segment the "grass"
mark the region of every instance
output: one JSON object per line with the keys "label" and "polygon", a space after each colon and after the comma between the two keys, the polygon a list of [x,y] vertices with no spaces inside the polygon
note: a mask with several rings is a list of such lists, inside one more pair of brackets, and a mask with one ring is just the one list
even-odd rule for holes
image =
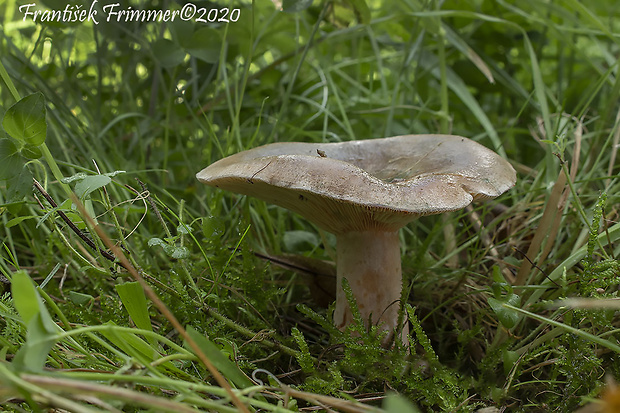
{"label": "grass", "polygon": [[[618,24],[614,2],[478,1],[474,2],[356,1],[298,2],[301,10],[280,12],[268,1],[238,2],[240,21],[228,24],[168,23],[42,24],[23,20],[15,0],[0,2],[0,115],[9,123],[18,111],[31,121],[37,137],[15,131],[4,121],[0,145],[1,274],[6,278],[0,306],[0,400],[7,411],[244,411],[471,411],[492,406],[500,411],[559,412],[611,407],[618,371],[619,331],[617,300],[620,278],[618,145],[619,137]],[[193,175],[222,156],[274,141],[332,142],[435,131],[468,136],[508,158],[518,172],[518,184],[501,198],[446,215],[423,218],[401,230],[406,306],[411,325],[411,353],[404,348],[382,349],[379,331],[366,332],[359,321],[351,328],[359,337],[334,329],[327,300],[312,293],[319,260],[333,260],[335,240],[299,217],[275,206],[199,185]],[[279,265],[283,255],[306,272],[294,272]],[[148,4],[154,10],[178,7],[164,2]],[[89,235],[87,242],[67,222]],[[43,190],[31,189],[35,178]]]}

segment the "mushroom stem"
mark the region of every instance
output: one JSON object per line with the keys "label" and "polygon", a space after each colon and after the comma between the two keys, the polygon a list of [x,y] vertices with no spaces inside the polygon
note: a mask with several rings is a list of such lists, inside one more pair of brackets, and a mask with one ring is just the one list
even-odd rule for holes
{"label": "mushroom stem", "polygon": [[[354,320],[342,286],[343,277],[347,279],[356,300],[361,316],[365,323],[380,324],[382,328],[391,332],[384,342],[388,343],[391,339],[394,331],[398,326],[398,317],[402,287],[402,272],[398,231],[384,231],[371,230],[367,231],[352,231],[337,235],[337,282],[336,305],[334,316],[334,322],[337,327],[342,330]],[[406,322],[404,327],[400,333],[402,340],[406,341],[408,330]]]}

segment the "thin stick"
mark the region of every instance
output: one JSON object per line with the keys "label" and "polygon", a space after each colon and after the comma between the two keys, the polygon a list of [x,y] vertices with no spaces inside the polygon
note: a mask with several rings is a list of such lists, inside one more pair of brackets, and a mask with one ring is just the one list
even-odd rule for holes
{"label": "thin stick", "polygon": [[[82,231],[71,221],[63,211],[58,210],[56,211],[61,218],[69,227],[73,232],[77,235],[90,247],[95,250],[100,252],[103,257],[113,262],[115,261],[115,257],[108,252],[100,248]],[[41,194],[50,204],[54,208],[59,207],[52,197],[48,194],[37,180],[33,179],[34,186]]]}
{"label": "thin stick", "polygon": [[[468,212],[467,216],[472,224],[473,227],[478,234],[481,241],[485,246],[489,252],[495,259],[499,259],[500,255],[477,212],[474,209],[471,204],[466,207],[466,211]],[[514,276],[510,270],[506,266],[502,265],[502,272],[505,278],[514,284]]]}
{"label": "thin stick", "polygon": [[545,277],[547,279],[557,286],[557,288],[561,286],[557,283],[547,275],[547,273],[529,258],[526,253],[525,253],[519,249],[513,246],[512,248],[516,251],[520,253],[530,264],[532,266],[540,271]]}
{"label": "thin stick", "polygon": [[220,386],[230,395],[232,403],[242,412],[249,413],[247,408],[234,393],[228,382],[215,367],[197,344],[191,337],[173,314],[139,273],[130,263],[120,248],[114,244],[100,226],[96,225],[94,221],[78,198],[72,193],[72,200],[76,204],[82,215],[104,243],[113,253],[120,262],[123,267],[138,281],[147,296],[164,316],[179,333],[192,349],[196,355],[209,371]]}
{"label": "thin stick", "polygon": [[146,194],[145,197],[151,206],[156,215],[158,219],[162,225],[168,237],[171,238],[172,236],[156,204],[153,199],[152,199],[146,186],[139,178],[136,178],[137,182],[139,183],[142,188],[144,194]]}

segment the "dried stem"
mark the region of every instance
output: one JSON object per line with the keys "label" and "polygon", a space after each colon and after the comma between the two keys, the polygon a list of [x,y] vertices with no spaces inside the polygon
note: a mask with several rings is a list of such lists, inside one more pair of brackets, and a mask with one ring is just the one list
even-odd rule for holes
{"label": "dried stem", "polygon": [[174,315],[145,280],[131,264],[126,257],[120,248],[114,244],[100,226],[96,225],[93,219],[89,215],[80,201],[75,195],[72,195],[73,201],[77,206],[85,220],[89,223],[103,242],[113,253],[120,262],[123,267],[127,270],[142,287],[146,295],[157,308],[179,333],[192,349],[198,358],[205,366],[209,371],[217,382],[229,395],[233,404],[242,412],[249,413],[248,409],[240,400],[233,391],[229,383],[215,367],[197,344],[186,331]]}

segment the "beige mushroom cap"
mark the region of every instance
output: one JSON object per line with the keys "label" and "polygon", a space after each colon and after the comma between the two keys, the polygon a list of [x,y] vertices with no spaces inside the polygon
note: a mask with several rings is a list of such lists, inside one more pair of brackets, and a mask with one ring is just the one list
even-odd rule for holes
{"label": "beige mushroom cap", "polygon": [[516,173],[509,163],[491,150],[467,138],[451,135],[406,135],[388,138],[336,143],[273,143],[238,153],[216,162],[196,174],[198,180],[212,186],[258,198],[298,213],[325,230],[338,234],[350,231],[378,230],[389,231],[396,230],[420,216],[462,209],[474,200],[497,197],[513,186],[516,180]]}

